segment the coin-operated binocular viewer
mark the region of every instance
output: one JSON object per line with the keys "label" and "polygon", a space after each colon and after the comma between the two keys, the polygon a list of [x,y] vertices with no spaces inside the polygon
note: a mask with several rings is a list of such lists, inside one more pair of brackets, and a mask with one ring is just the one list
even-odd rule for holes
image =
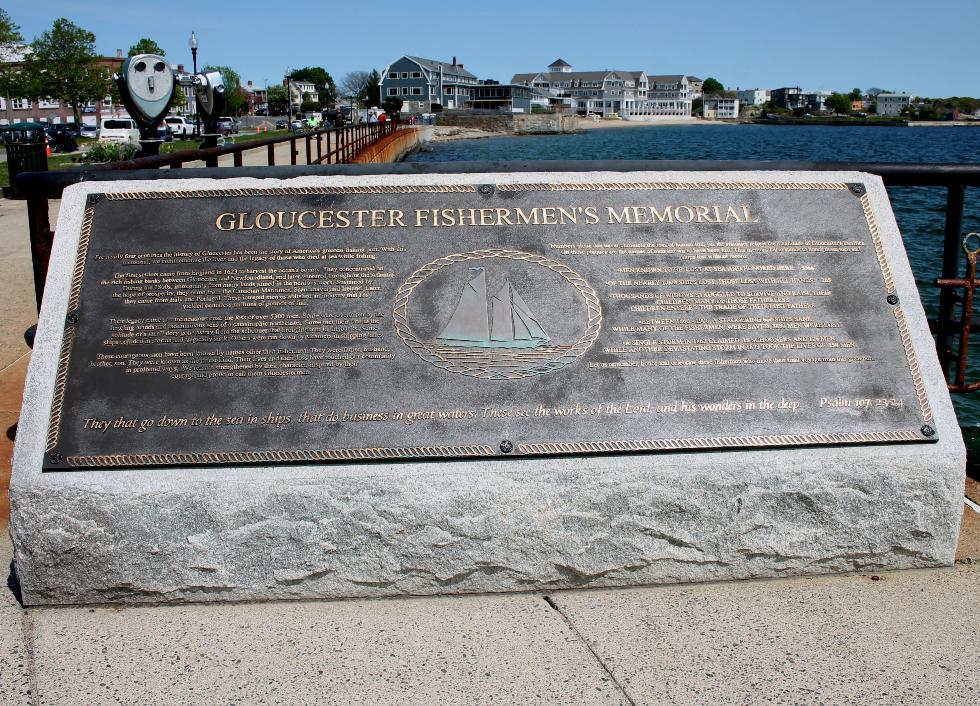
{"label": "coin-operated binocular viewer", "polygon": [[123,103],[139,128],[141,149],[140,156],[150,156],[158,154],[163,141],[158,134],[160,124],[172,105],[177,86],[181,86],[193,93],[198,113],[204,124],[204,139],[202,147],[216,147],[218,137],[217,122],[225,106],[225,89],[220,72],[209,72],[201,74],[175,73],[161,56],[149,54],[141,54],[129,58],[125,61],[120,72],[113,77],[118,86]]}
{"label": "coin-operated binocular viewer", "polygon": [[158,154],[162,140],[158,135],[159,125],[169,110],[174,99],[176,87],[175,75],[163,57],[150,54],[140,54],[128,58],[123,64],[120,72],[113,77],[118,87],[124,105],[140,131],[141,156],[149,156]]}

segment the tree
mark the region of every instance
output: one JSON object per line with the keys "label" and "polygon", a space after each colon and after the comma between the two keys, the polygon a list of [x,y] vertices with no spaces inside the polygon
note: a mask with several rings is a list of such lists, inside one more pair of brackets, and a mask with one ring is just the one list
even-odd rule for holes
{"label": "tree", "polygon": [[[6,11],[0,8],[0,49],[10,49],[23,42],[20,28],[12,19]],[[21,83],[19,73],[7,65],[1,65],[0,70],[0,94],[7,96],[19,95],[21,91]]]}
{"label": "tree", "polygon": [[0,46],[4,46],[23,41],[19,26],[17,25],[6,11],[0,8]]}
{"label": "tree", "polygon": [[853,101],[858,101],[863,99],[863,94],[860,88],[853,88],[848,97]]}
{"label": "tree", "polygon": [[362,98],[368,107],[380,106],[381,102],[380,73],[376,70],[372,70],[363,89]]}
{"label": "tree", "polygon": [[144,37],[140,39],[137,43],[130,47],[127,55],[130,57],[140,54],[152,54],[161,56],[165,56],[164,50],[152,39]]}
{"label": "tree", "polygon": [[311,112],[316,112],[320,111],[321,107],[321,103],[319,101],[307,100],[303,100],[300,107],[300,111],[304,113]]}
{"label": "tree", "polygon": [[355,70],[347,73],[341,81],[340,88],[344,98],[352,96],[359,98],[363,95],[371,74],[367,71]]}
{"label": "tree", "polygon": [[281,115],[288,113],[288,96],[286,87],[281,85],[268,86],[267,95],[268,108],[270,115]]}
{"label": "tree", "polygon": [[716,79],[712,77],[707,77],[703,83],[702,90],[705,95],[722,92],[724,89],[723,85]]}
{"label": "tree", "polygon": [[188,104],[186,95],[183,88],[178,84],[175,88],[174,98],[172,103],[172,107],[179,108],[183,108]]}
{"label": "tree", "polygon": [[834,92],[830,96],[825,99],[824,104],[827,109],[834,111],[835,115],[840,115],[841,113],[848,114],[851,112],[851,100],[849,96]]}
{"label": "tree", "polygon": [[224,115],[239,115],[246,102],[244,92],[241,87],[241,83],[239,74],[228,66],[214,65],[208,65],[203,68],[204,73],[217,71],[222,74],[225,91],[225,108],[223,112]]}
{"label": "tree", "polygon": [[384,99],[382,106],[386,113],[391,114],[399,113],[400,112],[404,102],[402,98],[392,96]]}
{"label": "tree", "polygon": [[319,95],[319,100],[322,105],[332,105],[336,102],[337,94],[337,87],[334,80],[328,72],[321,67],[305,67],[294,71],[289,75],[292,80],[306,81],[313,84],[316,88]]}
{"label": "tree", "polygon": [[110,80],[109,71],[96,63],[99,57],[95,50],[95,35],[63,18],[58,18],[54,23],[51,30],[43,33],[32,42],[32,51],[25,59],[23,72],[27,97],[32,99],[51,98],[60,100],[71,106],[76,124],[81,124],[81,108],[86,102],[104,99],[109,90]]}

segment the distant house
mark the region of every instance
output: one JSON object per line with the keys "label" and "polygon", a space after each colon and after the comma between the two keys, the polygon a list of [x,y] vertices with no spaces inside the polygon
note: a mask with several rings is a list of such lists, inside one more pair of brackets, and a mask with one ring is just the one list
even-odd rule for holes
{"label": "distant house", "polygon": [[246,113],[253,115],[259,113],[267,112],[268,106],[267,90],[254,85],[252,81],[248,80],[246,86],[241,86],[246,98]]}
{"label": "distant house", "polygon": [[882,116],[897,117],[901,115],[903,110],[911,106],[911,104],[915,97],[914,95],[905,93],[879,93],[876,98],[877,104],[877,114]]}
{"label": "distant house", "polygon": [[430,113],[434,106],[450,109],[463,107],[467,101],[472,99],[472,89],[479,83],[478,78],[453,58],[451,63],[411,56],[402,56],[387,66],[381,73],[381,99],[398,97],[403,100],[402,112],[413,113]]}
{"label": "distant house", "polygon": [[706,119],[733,119],[738,118],[739,114],[740,101],[736,96],[713,95],[704,96],[703,103],[703,117]]}
{"label": "distant house", "polygon": [[300,111],[301,107],[304,102],[319,102],[319,95],[318,90],[315,84],[311,82],[303,80],[295,80],[288,80],[290,95],[290,100],[292,104],[294,112]]}
{"label": "distant house", "polygon": [[791,110],[803,108],[807,105],[807,99],[800,86],[794,87],[784,87],[771,89],[770,94],[770,100],[776,107]]}
{"label": "distant house", "polygon": [[737,91],[737,97],[741,105],[748,106],[761,106],[769,100],[769,91],[761,88],[755,88],[753,89],[745,89]]}
{"label": "distant house", "polygon": [[464,107],[475,109],[515,113],[524,113],[531,112],[532,98],[532,89],[526,86],[517,84],[501,84],[497,81],[485,80],[472,88],[470,98],[464,102]]}
{"label": "distant house", "polygon": [[[54,124],[74,122],[74,115],[71,106],[54,99],[42,99],[35,101],[26,98],[13,96],[0,96],[0,125],[6,125],[22,122],[37,122]],[[88,102],[82,109],[82,122],[98,126],[103,115],[128,115],[122,105],[114,105],[110,96],[106,96],[103,100]],[[20,71],[26,57],[31,50],[27,44],[12,44],[0,47],[0,64],[4,70]],[[96,60],[96,64],[105,68],[108,73],[114,73],[119,71],[125,59],[122,50],[117,50],[115,57],[101,57]]]}

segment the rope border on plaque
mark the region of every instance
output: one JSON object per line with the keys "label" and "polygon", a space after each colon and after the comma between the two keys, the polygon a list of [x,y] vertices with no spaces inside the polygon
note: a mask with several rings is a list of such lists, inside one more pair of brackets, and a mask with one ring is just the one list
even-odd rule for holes
{"label": "rope border on plaque", "polygon": [[518,450],[526,454],[573,454],[634,451],[690,450],[740,447],[744,448],[763,447],[798,446],[822,444],[877,443],[912,441],[921,441],[921,435],[914,431],[899,430],[884,432],[827,433],[816,433],[796,435],[778,435],[735,437],[682,438],[655,440],[614,440],[590,442],[518,443]]}
{"label": "rope border on plaque", "polygon": [[246,463],[254,464],[265,463],[316,461],[373,460],[417,458],[442,458],[476,456],[486,457],[494,454],[493,447],[484,445],[333,449],[298,451],[172,453],[152,454],[80,455],[69,456],[66,460],[71,467],[112,467],[182,465],[204,465]]}
{"label": "rope border on plaque", "polygon": [[387,185],[365,186],[321,186],[299,187],[244,187],[238,188],[134,192],[105,192],[104,196],[110,201],[147,200],[187,198],[238,197],[277,195],[369,194],[380,193],[475,193],[477,189],[476,185],[459,184],[461,185]]}
{"label": "rope border on plaque", "polygon": [[[74,323],[67,323],[64,330],[50,415],[46,447],[46,452],[52,451],[56,447],[60,432],[60,427],[70,358],[74,336]],[[94,216],[94,206],[86,206],[83,218],[67,307],[68,317],[72,316],[78,307]]]}
{"label": "rope border on plaque", "polygon": [[[915,391],[924,423],[931,423],[934,419],[911,334],[902,306],[896,303],[893,307],[893,311]],[[876,256],[882,273],[887,295],[894,295],[897,290],[892,271],[887,259],[878,224],[867,191],[861,195],[860,201],[874,246]]]}

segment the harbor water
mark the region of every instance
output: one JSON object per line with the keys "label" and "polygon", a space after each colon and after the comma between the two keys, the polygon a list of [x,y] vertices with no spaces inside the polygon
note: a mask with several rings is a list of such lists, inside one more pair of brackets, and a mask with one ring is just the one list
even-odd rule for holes
{"label": "harbor water", "polygon": [[[592,159],[689,160],[799,160],[922,163],[974,163],[980,160],[980,127],[909,127],[720,125],[695,124],[594,129],[578,134],[543,136],[510,136],[431,143],[405,160],[411,162],[498,160],[569,160]],[[937,314],[938,291],[933,282],[940,275],[944,235],[946,188],[926,187],[890,187],[889,194],[927,312],[931,318]],[[959,420],[971,447],[980,447],[980,392],[953,396]],[[980,232],[980,190],[967,188],[963,233]],[[980,379],[980,340],[974,353],[969,378]]]}

